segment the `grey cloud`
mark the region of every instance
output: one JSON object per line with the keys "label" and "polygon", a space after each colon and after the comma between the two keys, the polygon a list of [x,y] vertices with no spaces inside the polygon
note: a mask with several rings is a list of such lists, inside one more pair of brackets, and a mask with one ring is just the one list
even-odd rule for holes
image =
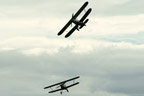
{"label": "grey cloud", "polygon": [[113,35],[101,36],[94,37],[97,38],[99,40],[107,41],[112,42],[128,42],[134,44],[144,44],[144,38],[143,40],[144,32],[139,32],[135,34],[118,35]]}
{"label": "grey cloud", "polygon": [[135,94],[143,94],[144,90],[143,89],[144,85],[142,84],[140,83],[142,83],[144,79],[143,77],[144,73],[143,72],[141,73],[137,72],[139,73],[134,74],[136,73],[132,74],[119,74],[121,75],[117,74],[117,76],[112,76],[116,78],[114,78],[114,82],[111,87],[110,85],[109,88],[106,89],[110,91],[111,92],[113,92],[118,93],[116,92],[123,93],[132,95]]}
{"label": "grey cloud", "polygon": [[[81,76],[80,81],[82,85],[77,86],[78,90],[85,90],[88,88],[91,89],[88,91],[92,94],[96,91],[101,90],[113,93],[121,93],[136,96],[135,94],[144,94],[142,89],[144,89],[143,86],[143,80],[144,78],[142,78],[143,74],[143,50],[126,50],[124,49],[122,50],[110,48],[97,52],[98,51],[94,51],[88,54],[80,54],[72,53],[71,48],[72,47],[67,47],[69,48],[60,49],[60,53],[53,55],[49,55],[45,54],[38,56],[27,56],[23,55],[16,51],[3,52],[2,51],[0,56],[1,60],[0,59],[1,72],[0,77],[2,78],[0,81],[1,81],[1,85],[4,86],[1,90],[2,90],[2,94],[8,92],[10,93],[4,96],[10,96],[8,95],[13,94],[16,96],[20,96],[18,95],[24,96],[23,94],[27,95],[32,94],[31,96],[37,95],[38,96],[47,94],[43,89],[44,86],[51,83],[60,81],[60,80],[56,80],[50,77],[52,76],[61,77],[61,80],[65,79],[66,78],[75,76],[79,75]],[[86,78],[90,78],[92,79],[83,80]],[[87,87],[87,88],[82,87],[82,89],[81,86],[83,86]],[[39,95],[36,94],[41,94]]]}

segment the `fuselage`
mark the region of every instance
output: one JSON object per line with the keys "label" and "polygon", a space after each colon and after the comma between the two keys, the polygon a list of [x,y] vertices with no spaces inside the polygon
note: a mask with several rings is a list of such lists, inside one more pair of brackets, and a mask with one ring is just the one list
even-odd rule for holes
{"label": "fuselage", "polygon": [[[62,90],[66,90],[68,92],[69,92],[65,84],[61,84],[60,86]],[[62,95],[62,91],[60,92]]]}
{"label": "fuselage", "polygon": [[80,21],[76,19],[72,19],[72,21],[75,25],[76,23],[77,28],[76,28],[79,32],[79,29],[82,27],[80,26],[85,26],[85,23],[81,22]]}
{"label": "fuselage", "polygon": [[72,19],[72,22],[77,25],[81,25],[80,26],[84,25],[84,23],[79,21],[80,20]]}
{"label": "fuselage", "polygon": [[66,85],[62,84],[61,86],[60,84],[61,89],[66,89]]}
{"label": "fuselage", "polygon": [[61,84],[60,86],[62,90],[67,90],[68,93],[68,91],[67,86],[65,84]]}

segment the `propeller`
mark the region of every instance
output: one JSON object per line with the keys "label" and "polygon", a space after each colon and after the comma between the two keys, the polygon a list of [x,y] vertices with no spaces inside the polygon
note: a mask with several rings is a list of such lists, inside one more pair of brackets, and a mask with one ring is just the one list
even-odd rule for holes
{"label": "propeller", "polygon": [[[74,16],[74,12],[72,15],[72,20]],[[71,26],[72,28],[72,24],[71,22]]]}
{"label": "propeller", "polygon": [[72,15],[72,20],[74,16],[74,12]]}

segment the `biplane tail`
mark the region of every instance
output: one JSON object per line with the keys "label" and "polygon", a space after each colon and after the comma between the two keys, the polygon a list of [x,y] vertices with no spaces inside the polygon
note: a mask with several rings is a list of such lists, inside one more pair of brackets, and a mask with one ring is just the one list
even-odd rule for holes
{"label": "biplane tail", "polygon": [[82,23],[85,23],[78,28],[80,29],[82,28],[87,25],[85,24],[90,20],[88,19],[87,19]]}

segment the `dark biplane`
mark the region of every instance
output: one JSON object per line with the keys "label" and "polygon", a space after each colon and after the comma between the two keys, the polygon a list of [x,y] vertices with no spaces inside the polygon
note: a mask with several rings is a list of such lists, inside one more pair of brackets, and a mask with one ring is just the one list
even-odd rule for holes
{"label": "dark biplane", "polygon": [[[65,84],[70,81],[74,81],[74,80],[79,78],[79,76],[76,77],[72,78],[58,83],[45,87],[43,88],[45,89],[49,88],[53,91],[49,91],[49,93],[51,93],[55,92],[60,91],[61,95],[63,92],[63,90],[67,90],[65,91],[69,92],[68,89],[69,88],[75,85],[79,84],[79,82],[75,82],[77,83],[73,82],[73,84],[68,85],[66,86]],[[56,86],[56,89],[54,90],[51,88],[53,87]],[[57,89],[58,87],[59,89]],[[61,88],[59,88],[59,87],[60,87]]]}
{"label": "dark biplane", "polygon": [[73,22],[75,25],[65,36],[65,38],[69,37],[76,29],[79,31],[79,29],[84,28],[82,27],[86,26],[86,24],[89,20],[90,19],[86,19],[88,15],[89,15],[92,10],[90,7],[82,17],[80,20],[77,20],[77,18],[80,14],[86,7],[88,4],[88,2],[85,2],[81,8],[79,9],[75,15],[73,13],[72,17],[64,27],[59,31],[58,35],[61,35]]}

